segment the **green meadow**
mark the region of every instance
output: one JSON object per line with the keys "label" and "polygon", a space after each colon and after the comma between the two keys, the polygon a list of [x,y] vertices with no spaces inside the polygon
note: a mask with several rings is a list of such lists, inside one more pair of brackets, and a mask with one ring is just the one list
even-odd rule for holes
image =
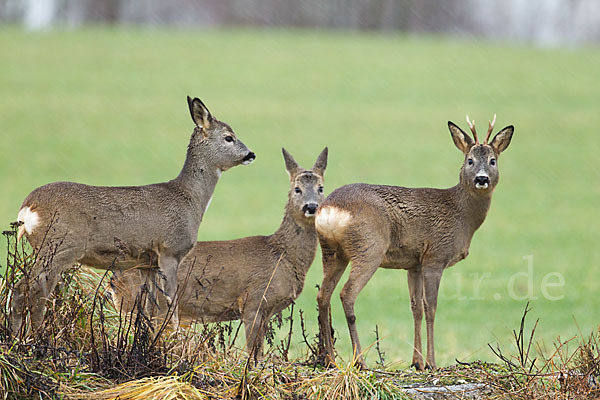
{"label": "green meadow", "polygon": [[[97,185],[139,185],[173,179],[181,168],[192,127],[185,95],[199,96],[217,118],[227,122],[258,156],[254,164],[224,172],[200,229],[198,240],[227,239],[273,232],[280,223],[289,185],[281,153],[282,145],[305,167],[310,167],[324,146],[330,147],[325,192],[347,183],[362,182],[408,186],[445,187],[456,185],[463,155],[454,147],[446,125],[449,119],[466,129],[466,112],[483,132],[495,112],[498,127],[515,124],[514,140],[498,162],[501,176],[487,219],[473,238],[469,257],[444,273],[436,322],[437,364],[495,359],[486,344],[498,342],[508,350],[527,300],[532,307],[528,328],[539,318],[536,335],[540,348],[551,351],[558,336],[563,340],[598,329],[600,302],[600,178],[600,48],[542,49],[461,39],[324,31],[200,30],[94,29],[32,33],[5,26],[0,29],[0,189],[0,223],[6,230],[29,191],[48,182],[65,180]],[[412,325],[405,271],[379,270],[363,290],[356,304],[357,324],[364,348],[374,342],[377,324],[386,361],[406,368],[412,355]],[[322,271],[319,251],[296,306],[304,311],[309,336],[316,335],[316,285],[321,283]],[[333,318],[338,351],[345,360],[350,357],[349,336],[338,295],[333,296]],[[306,352],[296,328],[294,351],[298,356]],[[378,360],[374,348],[366,355],[369,364]],[[0,265],[5,265],[6,250],[0,249]]]}

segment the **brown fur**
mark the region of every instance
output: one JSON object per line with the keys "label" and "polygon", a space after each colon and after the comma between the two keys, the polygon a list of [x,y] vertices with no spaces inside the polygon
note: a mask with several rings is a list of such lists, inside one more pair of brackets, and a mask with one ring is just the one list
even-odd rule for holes
{"label": "brown fur", "polygon": [[[407,269],[415,336],[413,363],[419,370],[425,368],[421,347],[421,322],[424,309],[427,326],[427,366],[435,368],[433,328],[440,279],[444,270],[467,256],[472,236],[485,219],[490,203],[493,190],[498,181],[497,156],[509,145],[513,130],[512,126],[504,128],[490,144],[477,144],[457,126],[449,122],[449,128],[455,144],[465,155],[458,185],[448,189],[416,188],[362,184],[353,184],[341,187],[332,192],[322,204],[316,219],[316,225],[323,254],[324,279],[318,294],[321,357],[325,363],[332,364],[334,359],[330,313],[330,302],[332,293],[348,264],[352,263],[349,279],[340,293],[357,363],[365,367],[357,331],[354,304],[359,293],[378,268]],[[482,181],[486,175],[489,183],[486,187],[476,188],[476,178],[479,174]]]}
{"label": "brown fur", "polygon": [[[291,304],[301,293],[307,272],[314,259],[317,246],[317,234],[314,225],[314,217],[317,207],[323,200],[323,176],[327,161],[327,149],[323,149],[311,171],[301,168],[287,152],[283,150],[287,170],[290,175],[290,189],[282,223],[276,232],[268,236],[255,236],[226,241],[197,242],[193,249],[183,260],[178,273],[180,285],[187,280],[184,292],[180,298],[178,307],[180,320],[189,323],[197,320],[202,323],[242,319],[245,326],[247,347],[258,359],[261,355],[266,323],[271,317]],[[126,311],[131,311],[137,290],[143,282],[143,277],[133,271],[126,271],[113,277],[115,303]],[[309,205],[312,209],[312,214],[307,214]]]}
{"label": "brown fur", "polygon": [[[100,187],[68,182],[50,183],[31,192],[23,202],[21,209],[28,208],[39,216],[39,221],[26,236],[38,256],[34,269],[29,272],[29,298],[31,302],[31,325],[36,329],[42,321],[45,300],[55,287],[62,272],[77,262],[105,270],[112,266],[118,269],[126,269],[139,264],[156,264],[164,271],[163,289],[171,299],[175,292],[177,266],[194,245],[203,214],[222,171],[241,163],[251,162],[255,157],[235,135],[228,125],[215,119],[200,100],[188,98],[189,109],[196,126],[191,137],[184,165],[179,175],[169,182],[134,187]],[[20,331],[23,319],[24,293],[25,278],[17,283],[11,307],[11,325],[14,332]]]}

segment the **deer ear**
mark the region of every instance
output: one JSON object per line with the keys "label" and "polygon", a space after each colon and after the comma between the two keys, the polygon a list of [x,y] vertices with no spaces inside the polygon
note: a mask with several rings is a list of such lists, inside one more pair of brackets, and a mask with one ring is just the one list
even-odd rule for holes
{"label": "deer ear", "polygon": [[490,145],[498,155],[499,154],[504,151],[509,145],[511,141],[514,130],[514,126],[509,125],[496,134],[492,141]]}
{"label": "deer ear", "polygon": [[313,167],[312,166],[312,171],[313,171],[322,177],[324,176],[324,173],[327,166],[328,150],[326,146],[319,155]]}
{"label": "deer ear", "polygon": [[196,98],[193,99],[188,96],[187,99],[190,112],[192,118],[196,126],[206,129],[210,128],[213,118],[208,109],[200,99]]}
{"label": "deer ear", "polygon": [[299,168],[300,168],[298,164],[294,159],[285,149],[286,148],[282,148],[282,151],[285,163],[286,169],[287,172],[290,177],[290,179],[298,172]]}
{"label": "deer ear", "polygon": [[450,121],[448,121],[448,126],[453,140],[457,148],[465,154],[467,154],[474,143],[473,139],[468,135],[460,128],[457,125]]}

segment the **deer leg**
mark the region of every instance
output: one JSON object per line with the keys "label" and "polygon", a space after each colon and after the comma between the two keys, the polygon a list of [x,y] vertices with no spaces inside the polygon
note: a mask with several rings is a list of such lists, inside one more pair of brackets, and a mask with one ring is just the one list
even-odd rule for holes
{"label": "deer leg", "polygon": [[352,265],[350,275],[340,294],[341,299],[347,322],[353,347],[353,356],[356,364],[362,369],[368,369],[362,355],[362,351],[356,327],[356,317],[354,311],[354,306],[357,296],[378,268],[383,259],[384,251],[377,251],[376,243],[372,246],[366,248],[375,250],[375,254],[382,254],[377,257],[372,257],[366,252],[359,252],[360,256],[352,259]]}
{"label": "deer leg", "polygon": [[423,297],[423,278],[422,269],[420,268],[408,270],[408,285],[410,297],[410,305],[413,316],[414,330],[414,349],[412,359],[412,366],[421,371],[425,369],[425,365],[423,361],[421,327],[422,322],[424,302]]}
{"label": "deer leg", "polygon": [[249,356],[253,358],[255,362],[262,360],[263,356],[263,347],[266,323],[267,319],[265,315],[259,311],[257,312],[248,312],[243,319],[246,337],[246,346]]}
{"label": "deer leg", "polygon": [[436,368],[434,343],[434,325],[438,294],[440,281],[443,273],[443,268],[439,267],[428,267],[423,268],[424,280],[425,300],[424,304],[425,308],[425,316],[427,332],[427,367],[434,369]]}
{"label": "deer leg", "polygon": [[158,262],[160,270],[165,276],[159,278],[162,284],[162,288],[166,299],[167,307],[166,313],[172,313],[172,323],[175,330],[179,330],[179,321],[178,308],[176,302],[176,297],[178,284],[177,279],[177,272],[179,264],[181,260],[173,256],[169,256],[161,253],[158,258]]}
{"label": "deer leg", "polygon": [[335,356],[333,342],[333,337],[331,321],[331,298],[334,290],[349,262],[338,257],[336,252],[327,245],[321,242],[323,257],[323,263],[324,277],[317,296],[318,307],[319,335],[319,356],[322,362],[327,366],[335,364]]}
{"label": "deer leg", "polygon": [[[157,296],[158,291],[156,289],[162,279],[159,275],[158,271],[149,269],[139,269],[139,275],[143,284],[137,288],[132,288],[134,296],[133,298],[138,300],[141,303],[143,298],[145,299],[144,304],[138,304],[138,307],[142,307],[147,317],[154,323],[156,307],[160,308],[160,296]],[[143,292],[144,284],[146,293],[144,298]],[[125,310],[128,311],[136,311],[132,309],[137,307],[131,306],[132,310]]]}
{"label": "deer leg", "polygon": [[[36,265],[32,273],[32,280],[28,289],[25,286],[25,282],[19,282],[19,288],[20,296],[25,296],[25,291],[29,290],[28,297],[31,304],[30,311],[31,330],[34,331],[40,327],[43,321],[44,313],[47,299],[53,291],[61,278],[62,273],[75,264],[78,258],[78,253],[72,249],[59,250],[54,254],[55,249],[49,249],[45,254],[39,254],[37,258],[42,265]],[[22,315],[17,314],[20,320],[15,324],[16,332],[21,329]]]}
{"label": "deer leg", "polygon": [[[115,277],[123,287],[115,288],[115,300],[116,307],[124,313],[131,313],[135,312],[138,304],[142,299],[142,290],[145,284],[146,289],[149,293],[144,294],[147,299],[151,292],[154,296],[154,289],[156,274],[154,270],[141,268],[134,268],[125,274],[121,271],[115,271],[113,277]],[[152,318],[152,314],[148,314],[148,318]],[[139,304],[142,308],[146,304]]]}

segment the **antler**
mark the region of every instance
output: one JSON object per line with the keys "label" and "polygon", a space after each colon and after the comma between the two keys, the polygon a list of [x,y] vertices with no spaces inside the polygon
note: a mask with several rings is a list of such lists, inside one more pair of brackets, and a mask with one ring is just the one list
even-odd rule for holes
{"label": "antler", "polygon": [[466,120],[472,133],[475,140],[475,145],[479,144],[479,142],[476,131],[475,126],[475,121],[470,121],[470,120],[467,114],[466,116]]}
{"label": "antler", "polygon": [[484,144],[487,144],[493,130],[496,120],[496,115],[495,113],[492,121],[489,121],[489,126],[487,134],[485,139]]}

